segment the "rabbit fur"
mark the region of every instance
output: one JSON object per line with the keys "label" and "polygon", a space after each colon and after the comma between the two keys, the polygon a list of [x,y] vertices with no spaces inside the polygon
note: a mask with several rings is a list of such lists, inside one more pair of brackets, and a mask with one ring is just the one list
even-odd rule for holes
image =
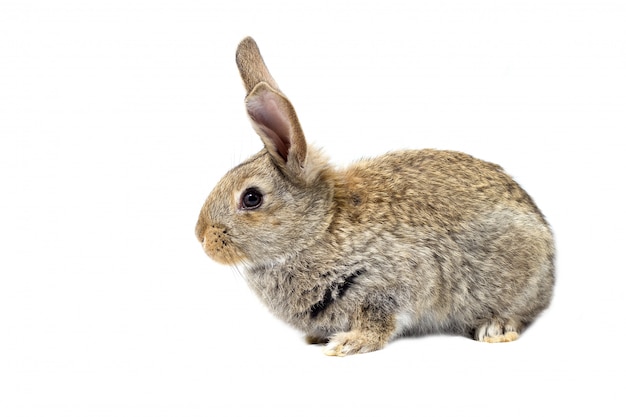
{"label": "rabbit fur", "polygon": [[241,267],[250,287],[275,315],[304,332],[309,343],[326,343],[325,354],[338,356],[379,350],[397,336],[438,332],[463,334],[484,342],[511,342],[550,304],[554,283],[554,245],[551,229],[532,199],[500,166],[457,152],[426,149],[393,152],[373,159],[365,159],[341,169],[331,166],[324,155],[306,142],[295,111],[270,74],[252,37],[241,41],[235,57],[247,94],[245,105],[252,124],[264,144],[264,149],[227,173],[208,196],[197,221],[196,234],[206,253],[217,262]]}

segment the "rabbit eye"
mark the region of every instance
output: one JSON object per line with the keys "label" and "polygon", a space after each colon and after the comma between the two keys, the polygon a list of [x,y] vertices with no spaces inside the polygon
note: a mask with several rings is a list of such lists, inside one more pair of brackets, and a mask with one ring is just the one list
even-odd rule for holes
{"label": "rabbit eye", "polygon": [[263,201],[263,197],[262,193],[258,190],[254,188],[250,188],[245,190],[241,197],[241,201],[240,206],[242,209],[249,210],[257,209],[262,205]]}

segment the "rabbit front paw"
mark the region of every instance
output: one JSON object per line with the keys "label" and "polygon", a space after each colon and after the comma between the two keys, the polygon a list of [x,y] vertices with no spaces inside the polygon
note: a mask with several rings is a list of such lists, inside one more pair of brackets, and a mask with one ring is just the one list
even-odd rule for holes
{"label": "rabbit front paw", "polygon": [[324,353],[329,356],[344,356],[354,354],[370,352],[381,349],[387,343],[380,335],[373,332],[354,330],[347,332],[336,333],[329,341],[324,350]]}

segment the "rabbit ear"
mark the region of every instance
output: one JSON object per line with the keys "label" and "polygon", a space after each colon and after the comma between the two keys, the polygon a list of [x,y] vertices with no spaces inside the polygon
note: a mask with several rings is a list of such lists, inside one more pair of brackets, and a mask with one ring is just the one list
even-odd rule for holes
{"label": "rabbit ear", "polygon": [[255,129],[263,141],[267,149],[277,165],[288,173],[298,176],[302,174],[307,153],[307,145],[295,111],[288,99],[284,96],[266,66],[256,43],[250,36],[240,42],[236,54],[236,60],[239,71],[247,92],[246,103],[247,110]]}
{"label": "rabbit ear", "polygon": [[246,95],[250,93],[258,83],[263,82],[267,83],[273,89],[280,92],[277,84],[269,72],[260,53],[259,49],[255,41],[251,37],[247,37],[240,42],[237,49],[236,56],[237,65],[246,90]]}
{"label": "rabbit ear", "polygon": [[265,82],[259,82],[252,90],[246,99],[247,111],[255,129],[260,136],[275,163],[287,173],[297,177],[303,174],[307,152],[307,145],[295,111],[288,99]]}

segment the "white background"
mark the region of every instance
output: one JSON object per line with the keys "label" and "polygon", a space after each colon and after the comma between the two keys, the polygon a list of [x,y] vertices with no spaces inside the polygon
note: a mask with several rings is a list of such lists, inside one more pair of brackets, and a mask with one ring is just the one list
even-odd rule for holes
{"label": "white background", "polygon": [[[121,416],[482,415],[624,415],[624,385],[624,154],[626,135],[626,5],[622,0],[539,1],[273,1],[0,1],[0,416]],[[489,345],[454,336],[434,336],[397,340],[380,352],[340,359],[325,357],[318,346],[306,346],[301,335],[269,314],[235,272],[206,258],[194,236],[195,219],[206,196],[225,171],[261,147],[244,114],[243,92],[234,61],[235,45],[246,35],[254,35],[275,78],[295,105],[309,141],[323,147],[337,164],[395,149],[428,147],[460,150],[503,165],[535,199],[555,229],[558,249],[558,281],[552,306],[515,344]]]}

